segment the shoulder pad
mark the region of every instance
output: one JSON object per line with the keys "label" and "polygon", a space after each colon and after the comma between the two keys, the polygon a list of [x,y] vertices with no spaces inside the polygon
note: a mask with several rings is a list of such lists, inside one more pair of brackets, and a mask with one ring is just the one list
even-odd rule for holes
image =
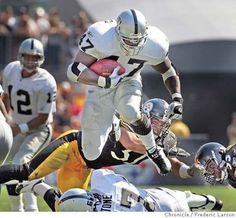
{"label": "shoulder pad", "polygon": [[4,69],[4,72],[8,73],[9,72],[15,67],[20,67],[21,65],[19,61],[13,61],[15,62],[11,62],[8,64],[7,65]]}
{"label": "shoulder pad", "polygon": [[5,79],[9,77],[7,76],[13,75],[11,74],[15,74],[13,73],[18,71],[13,70],[13,69],[21,67],[21,65],[19,61],[13,61],[15,62],[11,62],[8,64],[7,65],[4,69],[2,74]]}
{"label": "shoulder pad", "polygon": [[143,50],[142,50],[144,55],[147,56],[148,56],[152,59],[153,65],[159,64],[159,63],[163,62],[168,54],[169,47],[169,43],[168,39],[164,33],[156,27],[150,26],[148,28],[148,34],[146,43]]}
{"label": "shoulder pad", "polygon": [[92,43],[97,51],[101,51],[106,50],[107,47],[113,42],[115,30],[116,22],[115,20],[111,20],[109,21],[103,21],[97,22],[90,26],[87,32],[89,39]]}

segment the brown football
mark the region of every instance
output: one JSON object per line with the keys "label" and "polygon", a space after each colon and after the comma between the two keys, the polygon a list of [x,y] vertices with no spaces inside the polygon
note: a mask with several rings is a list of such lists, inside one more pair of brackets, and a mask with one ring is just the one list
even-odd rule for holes
{"label": "brown football", "polygon": [[96,73],[98,75],[106,77],[110,76],[115,68],[118,66],[120,66],[120,68],[118,74],[119,75],[124,74],[125,72],[125,68],[120,64],[116,61],[109,59],[101,59],[92,64],[89,68],[90,69]]}

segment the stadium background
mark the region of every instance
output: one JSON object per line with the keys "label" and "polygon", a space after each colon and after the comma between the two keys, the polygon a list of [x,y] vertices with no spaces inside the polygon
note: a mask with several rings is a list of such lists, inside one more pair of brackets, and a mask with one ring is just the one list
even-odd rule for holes
{"label": "stadium background", "polygon": [[[39,6],[49,13],[56,9],[61,19],[69,29],[74,27],[73,19],[82,11],[86,12],[89,23],[99,20],[115,18],[122,9],[135,7],[144,13],[149,23],[160,27],[167,35],[170,41],[170,56],[181,77],[184,102],[184,116],[183,121],[189,126],[192,133],[188,139],[180,138],[179,146],[185,148],[193,155],[189,158],[183,160],[190,164],[193,160],[193,156],[199,146],[206,141],[217,141],[227,145],[226,130],[227,126],[230,122],[232,112],[236,111],[235,83],[236,79],[236,30],[235,26],[236,20],[236,2],[232,0],[226,0],[223,5],[221,0],[198,1],[190,0],[171,0],[167,1],[155,0],[138,1],[132,0],[127,1],[91,0],[71,0],[67,4],[64,0],[52,1],[42,0],[38,1],[32,0],[0,0],[0,10],[5,10],[6,6],[12,5],[16,15],[22,6],[28,8],[31,17]],[[46,62],[44,66],[55,76],[59,87],[59,100],[63,100],[72,105],[73,112],[68,111],[68,105],[61,105],[56,116],[54,136],[69,128],[79,128],[79,116],[82,108],[86,90],[84,86],[68,84],[65,74],[67,65],[73,57],[74,48],[69,37],[62,36],[56,46],[48,46],[46,50]],[[183,180],[177,179],[170,175],[162,178],[158,177],[148,161],[137,167],[116,167],[117,172],[125,173],[129,179],[139,185],[149,184],[166,185],[188,185],[187,189],[193,185],[206,185],[200,178]],[[161,77],[147,66],[143,73],[144,91],[146,98],[158,97],[163,98],[170,102],[170,97],[163,85]],[[16,58],[17,47],[24,37],[10,34],[0,34],[0,71],[9,62]],[[72,115],[73,119],[64,119],[61,117],[67,117]],[[222,193],[222,188],[214,188],[220,191],[219,197]],[[231,188],[223,186],[225,191]],[[103,10],[104,4],[108,10]],[[214,190],[206,188],[207,192]],[[58,128],[63,123],[63,128]],[[235,194],[235,190],[229,194]],[[234,210],[231,207],[226,210]]]}

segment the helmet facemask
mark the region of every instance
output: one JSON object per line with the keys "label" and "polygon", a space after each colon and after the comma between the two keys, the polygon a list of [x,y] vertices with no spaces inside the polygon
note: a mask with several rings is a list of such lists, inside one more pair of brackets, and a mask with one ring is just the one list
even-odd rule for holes
{"label": "helmet facemask", "polygon": [[197,166],[201,171],[203,178],[204,176],[205,181],[213,185],[217,184],[217,183],[221,184],[226,180],[228,176],[227,168],[227,164],[223,159],[219,164],[217,160],[213,158],[208,160],[205,165],[199,164],[197,164]]}
{"label": "helmet facemask", "polygon": [[117,21],[117,25],[116,30],[121,50],[128,56],[137,55],[142,48],[145,43],[147,35],[147,29],[146,20],[144,16],[139,11],[130,9],[132,10],[127,10],[123,12],[118,16]]}
{"label": "helmet facemask", "polygon": [[137,55],[142,48],[145,43],[146,39],[146,35],[144,36],[138,36],[134,34],[133,35],[128,37],[123,35],[119,32],[117,32],[120,43],[120,46],[121,50],[126,54],[124,55],[130,56]]}
{"label": "helmet facemask", "polygon": [[167,119],[162,119],[155,116],[152,116],[151,114],[151,124],[153,131],[156,136],[161,136],[163,137],[168,134],[168,130],[170,126],[170,121]]}
{"label": "helmet facemask", "polygon": [[28,54],[24,53],[26,54],[21,54],[21,56],[19,58],[20,62],[23,66],[23,67],[28,73],[32,73],[34,71],[39,67],[41,66],[44,60],[44,57],[43,57],[39,55],[34,55]]}
{"label": "helmet facemask", "polygon": [[224,146],[218,143],[212,142],[202,145],[200,148],[197,152],[195,158],[195,162],[196,166],[200,169],[202,175],[206,181],[207,182],[213,185],[218,184],[216,183],[222,184],[228,177],[228,165],[226,161],[225,160],[225,153],[226,151]]}

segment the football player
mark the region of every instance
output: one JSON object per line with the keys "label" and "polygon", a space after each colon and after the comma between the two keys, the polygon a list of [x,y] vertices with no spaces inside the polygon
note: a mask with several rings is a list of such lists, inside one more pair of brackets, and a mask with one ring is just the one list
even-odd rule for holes
{"label": "football player", "polygon": [[8,125],[9,119],[9,118],[4,104],[2,100],[3,90],[1,84],[0,87],[0,165],[3,164],[12,146],[13,140],[13,136],[11,128],[9,124]]}
{"label": "football player", "polygon": [[65,211],[69,212],[73,211],[106,212],[115,212],[119,211],[128,212],[157,212],[198,211],[220,211],[223,205],[222,201],[218,200],[213,195],[206,195],[196,194],[189,191],[181,191],[173,190],[161,187],[158,187],[150,189],[141,189],[128,182],[128,180],[122,176],[114,173],[113,171],[105,169],[101,169],[97,170],[94,170],[91,177],[91,191],[87,191],[83,189],[74,188],[67,191],[61,196],[58,194],[56,199],[53,197],[56,190],[41,180],[37,181],[25,182],[17,187],[17,191],[22,192],[34,192],[43,197],[47,203],[51,198],[51,204],[48,205],[54,210],[52,202],[58,202],[58,206],[57,211]]}
{"label": "football player", "polygon": [[[53,112],[55,112],[56,82],[53,76],[46,70],[40,67],[44,61],[44,49],[42,43],[36,39],[32,38],[25,39],[20,45],[18,52],[18,60],[8,64],[3,71],[2,76],[2,83],[4,91],[3,99],[7,106],[7,110],[12,117],[12,121],[11,126],[14,138],[13,145],[6,162],[11,161],[15,164],[22,164],[29,161],[38,150],[50,142],[52,133],[51,125],[53,117]],[[15,185],[8,185],[7,188],[10,198],[12,211],[24,211],[23,205],[22,196],[15,193]],[[25,200],[25,211],[37,211],[37,200],[35,196],[28,193]]]}
{"label": "football player", "polygon": [[[117,118],[113,125],[113,129],[109,135],[107,142],[103,146],[101,155],[97,159],[93,161],[86,159],[81,144],[83,131],[74,130],[68,131],[52,142],[46,147],[40,151],[28,162],[22,165],[7,165],[0,167],[0,183],[4,183],[14,179],[21,180],[34,180],[45,176],[58,169],[57,183],[59,189],[63,192],[74,187],[86,189],[90,179],[91,169],[97,169],[103,167],[124,164],[138,164],[147,158],[146,151],[144,146],[141,141],[127,124],[122,122],[119,125],[119,121]],[[174,134],[168,131],[169,126],[171,121],[168,117],[168,112],[169,104],[165,101],[161,99],[150,99],[144,105],[144,111],[151,120],[154,131],[156,135],[156,143],[164,148],[167,154],[176,150],[177,139]],[[195,168],[188,166],[173,156],[170,160],[172,164],[172,170],[175,175],[184,178],[192,177],[197,173]]]}
{"label": "football player", "polygon": [[215,184],[221,184],[225,182],[228,182],[232,187],[236,188],[236,145],[231,145],[226,148],[221,144],[216,142],[208,142],[210,143],[203,144],[198,150],[195,156],[195,160],[196,168],[197,166],[200,170],[205,180],[209,183],[214,185]]}
{"label": "football player", "polygon": [[[113,117],[116,112],[120,114],[122,119],[131,125],[134,132],[140,138],[144,145],[149,159],[153,161],[160,174],[167,174],[171,169],[171,164],[160,146],[156,145],[150,121],[146,115],[141,112],[142,85],[141,78],[141,71],[145,65],[149,65],[153,66],[155,70],[161,73],[163,81],[172,97],[173,101],[171,104],[173,118],[177,119],[181,119],[182,115],[182,107],[183,99],[181,94],[180,81],[175,69],[168,56],[169,44],[168,40],[164,33],[156,27],[148,26],[145,17],[140,11],[133,9],[129,9],[121,12],[117,19],[104,21],[95,23],[89,27],[80,40],[78,52],[73,62],[68,66],[67,73],[68,78],[72,81],[90,85],[82,116],[81,125],[83,133],[82,147],[86,159],[92,161],[99,157],[102,151],[102,147],[106,141],[109,133]],[[88,68],[96,61],[104,58],[116,60],[125,68],[126,72],[118,76],[119,68],[117,66],[109,77],[100,76]]]}

